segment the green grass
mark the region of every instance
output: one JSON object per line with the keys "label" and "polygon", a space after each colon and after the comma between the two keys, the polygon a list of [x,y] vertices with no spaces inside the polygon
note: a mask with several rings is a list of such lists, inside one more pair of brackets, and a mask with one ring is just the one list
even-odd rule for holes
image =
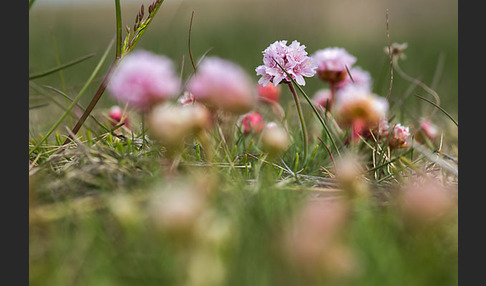
{"label": "green grass", "polygon": [[[295,105],[288,89],[283,87],[281,103],[292,144],[280,157],[273,159],[263,154],[259,135],[244,137],[238,128],[229,129],[225,143],[217,129],[208,131],[209,145],[201,145],[200,140],[188,140],[176,156],[169,156],[165,147],[152,138],[149,130],[142,131],[140,114],[130,112],[131,128],[120,127],[111,133],[99,125],[112,128],[106,117],[108,108],[116,102],[106,91],[88,119],[73,143],[62,144],[80,114],[76,106],[45,140],[41,141],[56,121],[61,118],[80,91],[85,92],[77,104],[86,108],[116,54],[113,47],[90,86],[85,85],[115,34],[115,6],[72,10],[40,9],[35,2],[29,12],[29,75],[39,74],[87,56],[83,61],[42,77],[31,79],[29,106],[40,106],[29,110],[29,279],[30,285],[383,285],[458,285],[457,165],[447,155],[457,158],[457,127],[449,116],[457,120],[457,24],[454,20],[454,3],[443,4],[451,9],[423,15],[437,3],[430,1],[429,6],[390,4],[390,32],[392,42],[408,42],[407,59],[400,62],[400,68],[411,77],[421,81],[439,94],[443,111],[413,94],[434,100],[425,90],[404,78],[395,70],[390,105],[394,123],[416,124],[419,118],[436,110],[431,119],[443,130],[443,139],[403,150],[387,150],[384,142],[363,141],[354,145],[344,145],[350,130],[338,130],[330,118],[323,118],[333,137],[329,136],[298,89],[309,134],[307,158],[303,158],[304,147]],[[275,1],[257,2],[231,1],[213,5],[164,3],[137,47],[169,56],[178,64],[178,70],[185,80],[192,72],[187,46],[190,15],[195,10],[191,41],[192,53],[197,60],[211,47],[209,54],[232,60],[244,68],[257,81],[254,69],[261,63],[261,51],[277,39],[299,40],[310,52],[330,46],[342,46],[358,58],[357,64],[372,74],[374,92],[386,97],[390,81],[389,60],[382,50],[386,46],[385,11],[380,3],[342,7],[318,1],[308,1],[300,7],[277,6]],[[341,275],[318,267],[316,273],[288,258],[289,246],[284,243],[292,224],[309,202],[340,199],[346,202],[349,216],[338,241],[351,255],[352,270]],[[454,206],[448,215],[426,227],[408,222],[398,206],[405,187],[412,177],[437,177],[453,195]],[[197,214],[189,220],[190,226],[178,231],[164,224],[156,210],[169,209],[170,195],[186,194],[191,196],[181,202],[190,206],[193,194],[202,206],[189,208]],[[341,178],[335,164],[339,157],[331,138],[343,154],[358,154],[366,170],[350,183]],[[327,86],[316,78],[309,78],[301,89],[311,97],[315,91]],[[122,20],[130,25],[139,6],[122,6]],[[268,106],[260,105],[259,110],[268,118],[274,116]],[[215,157],[208,161],[206,148],[211,148]]]}

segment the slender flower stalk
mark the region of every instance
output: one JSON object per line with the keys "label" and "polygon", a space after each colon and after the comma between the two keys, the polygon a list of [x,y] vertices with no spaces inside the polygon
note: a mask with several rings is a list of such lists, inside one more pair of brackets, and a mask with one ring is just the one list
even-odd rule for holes
{"label": "slender flower stalk", "polygon": [[304,158],[306,161],[308,150],[308,145],[307,147],[308,139],[308,135],[306,126],[301,106],[299,100],[292,82],[288,82],[290,83],[287,83],[295,101],[301,125],[302,130],[302,134],[304,146]]}

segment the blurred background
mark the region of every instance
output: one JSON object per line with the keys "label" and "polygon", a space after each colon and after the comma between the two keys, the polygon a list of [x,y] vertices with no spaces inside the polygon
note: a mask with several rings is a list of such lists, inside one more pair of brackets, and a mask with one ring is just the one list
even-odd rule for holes
{"label": "blurred background", "polygon": [[[188,50],[189,23],[194,10],[194,16],[191,39],[192,56],[197,60],[210,49],[209,55],[217,56],[234,61],[244,68],[257,84],[258,78],[253,70],[262,63],[262,51],[270,44],[277,40],[296,40],[307,46],[307,52],[312,55],[316,50],[334,46],[342,47],[358,58],[356,65],[370,72],[374,82],[373,87],[375,93],[386,96],[389,86],[390,77],[388,56],[383,51],[387,44],[386,15],[388,10],[390,41],[400,43],[407,42],[406,59],[400,62],[400,66],[407,74],[420,80],[437,91],[441,99],[441,105],[457,119],[458,99],[458,4],[457,0],[399,1],[371,0],[366,1],[350,0],[331,1],[313,0],[294,1],[290,0],[166,0],[136,48],[144,49],[170,57],[186,80],[192,71]],[[39,84],[46,84],[62,89],[73,98],[89,77],[108,45],[115,35],[115,3],[110,0],[37,0],[29,12],[29,74],[40,72],[79,57],[96,52],[96,57],[57,73],[34,80]],[[433,100],[425,91],[402,78],[395,72],[390,102],[396,102],[403,98],[407,112],[415,118],[433,107],[410,94],[415,93]],[[31,128],[36,128],[35,133],[48,129],[63,111],[55,106],[30,110]],[[133,26],[135,16],[143,3],[146,8],[152,1],[136,0],[121,0],[123,26]],[[81,103],[86,106],[96,90],[114,56],[114,46],[108,58],[94,81],[83,96]],[[311,97],[317,90],[327,86],[314,77],[307,80],[304,89]],[[116,104],[106,91],[95,110]],[[43,102],[42,97],[30,90],[30,106]],[[438,111],[437,120],[449,121]]]}

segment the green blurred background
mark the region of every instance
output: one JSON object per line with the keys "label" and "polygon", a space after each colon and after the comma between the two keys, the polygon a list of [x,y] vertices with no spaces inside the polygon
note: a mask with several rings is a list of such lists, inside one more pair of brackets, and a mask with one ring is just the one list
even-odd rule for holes
{"label": "green blurred background", "polygon": [[[209,54],[231,60],[239,64],[257,81],[254,68],[262,63],[262,51],[270,44],[277,40],[297,40],[306,46],[309,54],[326,47],[337,46],[343,47],[358,58],[357,65],[370,72],[374,82],[374,92],[386,97],[390,78],[388,57],[383,50],[387,44],[386,21],[386,12],[389,11],[389,30],[391,42],[408,42],[407,59],[401,62],[402,69],[411,76],[418,78],[438,92],[443,107],[457,119],[458,89],[458,2],[454,0],[400,1],[371,0],[365,1],[350,0],[332,1],[306,0],[301,1],[279,0],[166,0],[136,48],[149,50],[170,57],[186,79],[192,70],[188,50],[188,35],[191,14],[194,10],[191,44],[192,53],[196,60],[212,47]],[[71,1],[37,0],[29,13],[29,73],[35,73],[57,66],[56,51],[61,64],[93,52],[96,56],[84,62],[54,74],[35,80],[38,84],[47,84],[61,89],[74,98],[87,79],[115,34],[115,12],[114,1]],[[406,111],[414,118],[433,109],[430,105],[409,94],[414,93],[433,99],[426,92],[401,78],[395,72],[392,92],[390,99],[392,103],[407,95],[405,102]],[[30,111],[31,131],[35,133],[45,131],[62,113],[61,109],[52,105]],[[123,26],[133,26],[135,16],[142,2],[147,8],[151,1],[126,1],[121,1]],[[102,79],[114,55],[114,46],[102,69],[81,100],[82,105],[87,105]],[[305,91],[311,96],[319,89],[327,86],[322,82],[315,78],[306,80]],[[96,112],[115,103],[109,94],[105,93],[97,107]],[[44,99],[31,89],[30,96],[30,106],[41,103]],[[436,116],[438,121],[449,121],[439,112]]]}

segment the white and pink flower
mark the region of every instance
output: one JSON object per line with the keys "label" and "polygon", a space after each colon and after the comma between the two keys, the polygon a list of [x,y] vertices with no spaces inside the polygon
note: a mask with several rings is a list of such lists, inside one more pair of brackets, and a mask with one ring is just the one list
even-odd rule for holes
{"label": "white and pink flower", "polygon": [[[272,44],[263,51],[263,65],[258,66],[255,70],[257,74],[261,76],[258,82],[264,86],[271,82],[276,86],[277,85],[282,82],[286,83],[291,82],[291,77],[300,85],[305,85],[304,77],[311,77],[315,75],[316,66],[305,50],[306,46],[301,44],[295,40],[288,46],[286,39],[281,41],[277,41]],[[283,68],[290,76],[290,77],[281,69]]]}
{"label": "white and pink flower", "polygon": [[410,135],[409,127],[403,126],[403,125],[399,123],[394,126],[394,127],[392,131],[392,136],[390,139],[389,143],[390,147],[397,148],[403,148],[408,146],[408,142],[407,141],[411,134]]}

